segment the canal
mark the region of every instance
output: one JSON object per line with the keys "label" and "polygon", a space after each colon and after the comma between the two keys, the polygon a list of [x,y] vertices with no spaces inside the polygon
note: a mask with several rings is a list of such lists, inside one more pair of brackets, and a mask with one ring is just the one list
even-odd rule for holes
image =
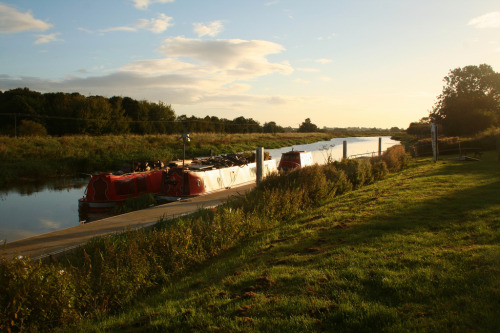
{"label": "canal", "polygon": [[[47,183],[29,184],[24,184],[0,191],[0,244],[30,237],[74,226],[79,223],[78,208],[78,199],[82,197],[89,179],[85,178],[59,179]],[[312,152],[314,161],[319,164],[323,164],[329,160],[341,160],[343,153],[343,141],[347,140],[347,157],[357,156],[363,154],[370,156],[378,151],[378,137],[350,137],[348,138],[336,138],[329,141],[323,141],[309,144],[266,150],[278,164],[282,153],[292,150],[303,150]],[[387,137],[382,137],[382,150],[385,151],[388,147],[400,143]]]}

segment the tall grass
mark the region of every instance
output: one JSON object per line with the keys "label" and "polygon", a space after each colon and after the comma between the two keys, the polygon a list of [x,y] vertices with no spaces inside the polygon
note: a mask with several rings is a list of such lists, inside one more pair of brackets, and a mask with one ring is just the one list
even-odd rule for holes
{"label": "tall grass", "polygon": [[[392,161],[401,159],[405,150],[393,148],[387,151],[381,159],[352,161],[348,160],[323,166],[317,165],[269,176],[258,187],[241,198],[234,199],[215,209],[201,210],[192,215],[172,220],[161,219],[152,229],[130,230],[122,234],[95,238],[79,249],[67,254],[55,261],[44,263],[31,261],[27,259],[15,260],[2,259],[0,263],[0,331],[26,330],[31,331],[70,326],[84,318],[91,318],[119,311],[136,297],[184,272],[191,267],[217,255],[256,234],[273,228],[339,194],[380,179],[386,174],[385,160]],[[403,163],[396,163],[390,168],[396,172],[395,166],[404,167]]]}

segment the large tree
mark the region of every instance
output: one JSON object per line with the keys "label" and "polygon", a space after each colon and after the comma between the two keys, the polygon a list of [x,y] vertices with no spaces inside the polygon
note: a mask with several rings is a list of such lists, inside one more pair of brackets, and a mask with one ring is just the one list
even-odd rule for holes
{"label": "large tree", "polygon": [[495,72],[490,65],[483,64],[478,66],[468,66],[451,70],[448,76],[444,77],[445,85],[442,92],[439,96],[435,106],[430,115],[433,120],[441,124],[444,132],[448,135],[473,135],[491,126],[496,126],[500,124],[500,74]]}
{"label": "large tree", "polygon": [[306,118],[304,122],[299,126],[298,131],[299,132],[306,132],[304,133],[311,132],[315,132],[319,131],[318,126],[312,123],[310,118]]}

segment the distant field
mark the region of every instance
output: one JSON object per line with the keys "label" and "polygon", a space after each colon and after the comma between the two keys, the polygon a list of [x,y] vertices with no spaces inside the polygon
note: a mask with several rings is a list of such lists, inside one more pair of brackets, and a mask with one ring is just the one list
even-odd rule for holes
{"label": "distant field", "polygon": [[235,332],[254,331],[277,332],[312,332],[316,331],[365,332],[370,331],[495,332],[500,325],[500,163],[495,152],[485,153],[479,162],[440,161],[435,164],[428,159],[414,161],[408,169],[375,183],[333,198],[269,229],[254,235],[214,258],[200,264],[162,288],[138,300],[118,314],[80,325],[79,331],[111,332],[182,331]]}

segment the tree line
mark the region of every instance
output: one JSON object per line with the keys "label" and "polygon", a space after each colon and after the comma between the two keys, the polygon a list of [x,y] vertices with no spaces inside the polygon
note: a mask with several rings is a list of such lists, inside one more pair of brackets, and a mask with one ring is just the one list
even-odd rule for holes
{"label": "tree line", "polygon": [[419,122],[412,122],[407,130],[407,134],[420,135],[430,135],[429,123],[433,122],[438,124],[441,133],[450,136],[472,136],[489,128],[500,126],[500,73],[495,72],[491,66],[486,64],[476,66],[472,65],[454,69],[444,78],[445,85],[428,117],[421,118]]}
{"label": "tree line", "polygon": [[250,133],[271,133],[284,132],[288,130],[272,121],[261,124],[251,118],[239,117],[232,120],[210,116],[202,118],[183,115],[177,116],[171,105],[160,102],[154,103],[143,100],[138,101],[128,97],[115,96],[110,98],[99,96],[84,96],[78,93],[41,93],[25,88],[17,88],[0,93],[0,135],[52,135],[56,136],[82,134],[92,135],[115,134],[173,134],[184,131],[193,132]]}

